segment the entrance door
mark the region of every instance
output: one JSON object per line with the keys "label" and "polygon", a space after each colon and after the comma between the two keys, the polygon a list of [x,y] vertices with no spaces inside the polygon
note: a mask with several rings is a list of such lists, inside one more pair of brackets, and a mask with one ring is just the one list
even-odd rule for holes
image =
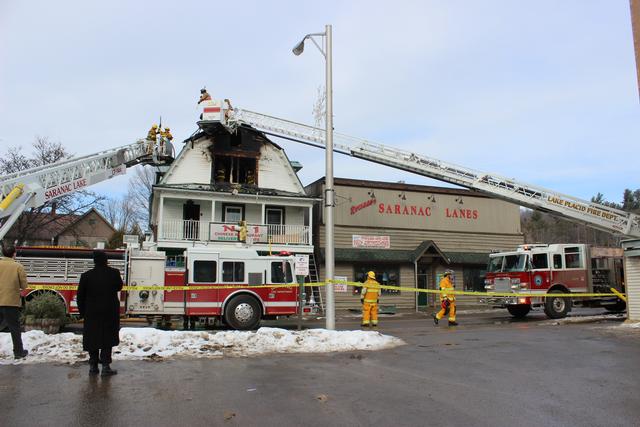
{"label": "entrance door", "polygon": [[188,200],[183,206],[183,218],[184,222],[183,231],[183,238],[189,240],[198,240],[199,238],[200,205],[196,204],[191,200]]}
{"label": "entrance door", "polygon": [[[432,289],[431,270],[431,265],[429,264],[419,263],[417,266],[417,285],[418,289]],[[428,294],[423,292],[419,292],[418,297],[418,307],[426,307],[429,303],[430,299]]]}

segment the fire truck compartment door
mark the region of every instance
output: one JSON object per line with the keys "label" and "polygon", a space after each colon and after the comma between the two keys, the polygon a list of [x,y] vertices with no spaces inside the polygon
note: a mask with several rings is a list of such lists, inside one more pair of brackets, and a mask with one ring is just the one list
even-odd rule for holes
{"label": "fire truck compartment door", "polygon": [[[156,252],[131,257],[129,277],[129,286],[161,287],[164,285],[165,259],[163,252]],[[133,290],[128,292],[127,307],[130,312],[151,313],[162,312],[164,308],[164,292],[161,290],[146,289],[142,290]]]}

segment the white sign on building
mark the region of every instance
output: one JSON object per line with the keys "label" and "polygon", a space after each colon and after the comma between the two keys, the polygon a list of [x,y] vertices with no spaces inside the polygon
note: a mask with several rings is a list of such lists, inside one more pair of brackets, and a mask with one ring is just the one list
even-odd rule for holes
{"label": "white sign on building", "polygon": [[[209,223],[210,236],[210,240],[215,241],[238,241],[240,226],[235,224],[231,224]],[[266,226],[250,225],[247,228],[247,242],[267,242],[268,227]]]}
{"label": "white sign on building", "polygon": [[335,292],[345,293],[348,292],[347,277],[345,276],[334,276],[334,281],[339,282],[344,282],[342,283],[334,283],[334,288]]}
{"label": "white sign on building", "polygon": [[309,255],[295,255],[295,276],[309,276]]}
{"label": "white sign on building", "polygon": [[357,248],[369,248],[390,249],[390,236],[376,236],[356,235],[352,235],[352,247]]}

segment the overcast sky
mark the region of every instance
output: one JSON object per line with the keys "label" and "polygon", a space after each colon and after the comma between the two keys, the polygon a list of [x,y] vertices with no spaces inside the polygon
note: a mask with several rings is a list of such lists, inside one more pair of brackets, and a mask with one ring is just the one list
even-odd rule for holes
{"label": "overcast sky", "polygon": [[[226,1],[0,1],[0,147],[29,146],[36,136],[46,136],[62,143],[78,156],[125,144],[143,136],[160,115],[179,142],[196,130],[198,90],[205,84],[214,98],[230,98],[236,106],[313,125],[312,110],[318,86],[324,83],[324,60],[311,44],[299,58],[290,49],[306,33],[323,31],[325,23],[334,25],[334,124],[337,131],[400,147],[479,170],[496,173],[586,199],[600,191],[610,200],[620,201],[623,188],[639,188],[638,171],[639,107],[628,0],[530,1],[451,0],[429,1]],[[422,177],[337,155],[335,176],[441,185]],[[280,140],[291,159],[302,162],[301,180],[306,184],[324,175],[324,154],[320,150]],[[124,187],[125,177],[98,186],[103,193],[119,193]]]}

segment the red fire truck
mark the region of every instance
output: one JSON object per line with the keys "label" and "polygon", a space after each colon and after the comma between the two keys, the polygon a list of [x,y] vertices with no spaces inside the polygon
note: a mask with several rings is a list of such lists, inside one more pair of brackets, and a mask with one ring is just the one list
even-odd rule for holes
{"label": "red fire truck", "polygon": [[[234,329],[255,329],[262,319],[293,315],[297,312],[298,289],[293,275],[294,257],[261,255],[254,250],[242,247],[230,249],[203,247],[187,249],[183,267],[168,264],[164,252],[143,250],[107,251],[110,266],[120,270],[125,283],[130,286],[139,286],[145,289],[122,292],[121,297],[123,313],[135,316],[173,315],[218,318]],[[18,259],[25,267],[30,285],[67,285],[60,289],[40,289],[34,288],[28,289],[22,294],[27,300],[42,292],[49,292],[59,296],[70,314],[77,314],[76,289],[81,273],[93,267],[92,251],[86,249],[32,248],[19,248]],[[165,290],[162,286],[187,286],[187,290]]]}
{"label": "red fire truck", "polygon": [[[485,289],[490,292],[503,293],[512,293],[514,296],[492,297],[483,300],[491,305],[506,308],[512,316],[519,318],[526,316],[533,307],[543,307],[545,314],[550,318],[564,318],[574,303],[586,306],[601,306],[612,311],[624,310],[625,306],[624,302],[616,298],[583,297],[585,298],[553,297],[553,294],[574,294],[611,293],[610,287],[624,293],[622,261],[622,250],[618,248],[607,248],[593,247],[583,244],[532,244],[519,246],[515,251],[491,253],[485,280]],[[530,294],[551,295],[547,297],[525,296]]]}

